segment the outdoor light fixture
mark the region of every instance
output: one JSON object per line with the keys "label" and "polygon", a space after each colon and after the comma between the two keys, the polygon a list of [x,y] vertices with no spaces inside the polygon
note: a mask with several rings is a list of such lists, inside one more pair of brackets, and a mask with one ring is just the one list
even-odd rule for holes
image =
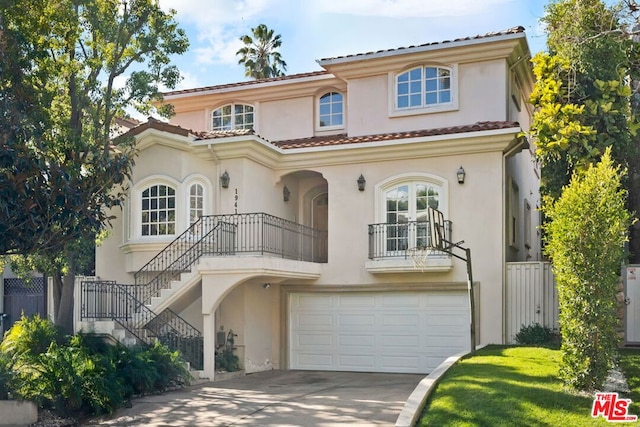
{"label": "outdoor light fixture", "polygon": [[359,191],[364,191],[365,189],[366,181],[363,175],[361,174],[357,180],[357,183]]}
{"label": "outdoor light fixture", "polygon": [[283,198],[284,202],[288,202],[290,198],[290,192],[287,186],[284,186],[283,191]]}
{"label": "outdoor light fixture", "polygon": [[464,184],[465,180],[465,177],[466,173],[463,167],[461,165],[457,172],[457,179],[459,184]]}
{"label": "outdoor light fixture", "polygon": [[225,171],[220,177],[220,183],[222,188],[227,188],[229,187],[230,177],[227,171],[225,169]]}
{"label": "outdoor light fixture", "polygon": [[269,283],[265,283],[262,285],[263,289],[269,289],[271,288],[271,284]]}

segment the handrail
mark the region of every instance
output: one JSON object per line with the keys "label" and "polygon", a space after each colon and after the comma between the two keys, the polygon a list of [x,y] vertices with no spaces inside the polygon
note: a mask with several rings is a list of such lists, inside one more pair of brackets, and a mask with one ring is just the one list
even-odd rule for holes
{"label": "handrail", "polygon": [[[368,258],[373,260],[382,258],[407,257],[407,250],[414,247],[425,247],[429,245],[431,230],[430,232],[429,221],[410,221],[402,223],[380,223],[368,225],[369,245],[369,249]],[[451,234],[452,222],[448,220],[444,222],[444,236],[446,240],[451,240]],[[434,251],[435,255],[448,256],[445,252],[439,251]]]}
{"label": "handrail", "polygon": [[168,308],[158,315],[145,305],[163,289],[169,288],[172,281],[177,280],[183,272],[188,272],[203,255],[227,256],[241,253],[279,256],[288,259],[316,262],[326,262],[326,231],[322,231],[265,213],[248,213],[244,214],[212,215],[201,217],[170,243],[134,274],[135,285],[118,284],[112,281],[82,282],[82,318],[108,318],[114,320],[140,341],[149,344],[151,339],[157,339],[174,349],[183,351],[183,355],[194,367],[201,367],[203,359],[202,333]]}
{"label": "handrail", "polygon": [[158,314],[147,307],[129,291],[137,286],[121,284],[111,281],[82,281],[81,312],[82,318],[97,319],[111,319],[120,325],[139,341],[150,346],[156,339],[174,350],[180,350],[185,360],[197,369],[202,369],[203,359],[203,343],[202,334],[188,322],[172,311],[168,309]]}

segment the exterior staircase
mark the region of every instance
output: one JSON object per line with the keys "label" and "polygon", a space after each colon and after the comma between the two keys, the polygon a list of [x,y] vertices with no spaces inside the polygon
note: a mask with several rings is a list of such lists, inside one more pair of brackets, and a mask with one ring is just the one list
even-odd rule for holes
{"label": "exterior staircase", "polygon": [[326,262],[326,232],[317,230],[263,213],[204,216],[200,218],[134,274],[134,284],[120,284],[113,281],[83,281],[81,285],[81,320],[109,320],[119,325],[123,330],[115,333],[118,340],[124,343],[142,343],[150,346],[157,340],[174,350],[179,350],[193,369],[203,370],[203,340],[202,333],[170,309],[171,302],[186,288],[200,280],[200,275],[192,269],[203,256],[235,256],[240,254],[267,255],[312,262]]}

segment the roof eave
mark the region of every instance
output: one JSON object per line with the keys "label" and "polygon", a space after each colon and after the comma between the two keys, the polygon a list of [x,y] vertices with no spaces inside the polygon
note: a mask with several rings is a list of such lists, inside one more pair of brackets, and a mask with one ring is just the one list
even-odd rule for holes
{"label": "roof eave", "polygon": [[421,53],[447,49],[485,44],[518,39],[526,39],[526,35],[523,31],[517,33],[513,33],[462,40],[443,42],[420,46],[387,50],[371,53],[324,59],[315,61],[324,68],[335,65],[385,58],[416,53]]}

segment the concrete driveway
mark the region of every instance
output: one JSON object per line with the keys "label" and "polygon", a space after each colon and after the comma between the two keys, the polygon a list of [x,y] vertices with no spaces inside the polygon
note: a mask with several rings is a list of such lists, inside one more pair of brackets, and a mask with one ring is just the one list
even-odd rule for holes
{"label": "concrete driveway", "polygon": [[309,371],[269,371],[213,383],[208,383],[156,396],[150,396],[134,400],[132,408],[121,409],[108,420],[97,421],[84,425],[143,426],[342,426],[347,425],[368,426],[393,425],[409,395],[424,376],[412,374],[393,374]]}

